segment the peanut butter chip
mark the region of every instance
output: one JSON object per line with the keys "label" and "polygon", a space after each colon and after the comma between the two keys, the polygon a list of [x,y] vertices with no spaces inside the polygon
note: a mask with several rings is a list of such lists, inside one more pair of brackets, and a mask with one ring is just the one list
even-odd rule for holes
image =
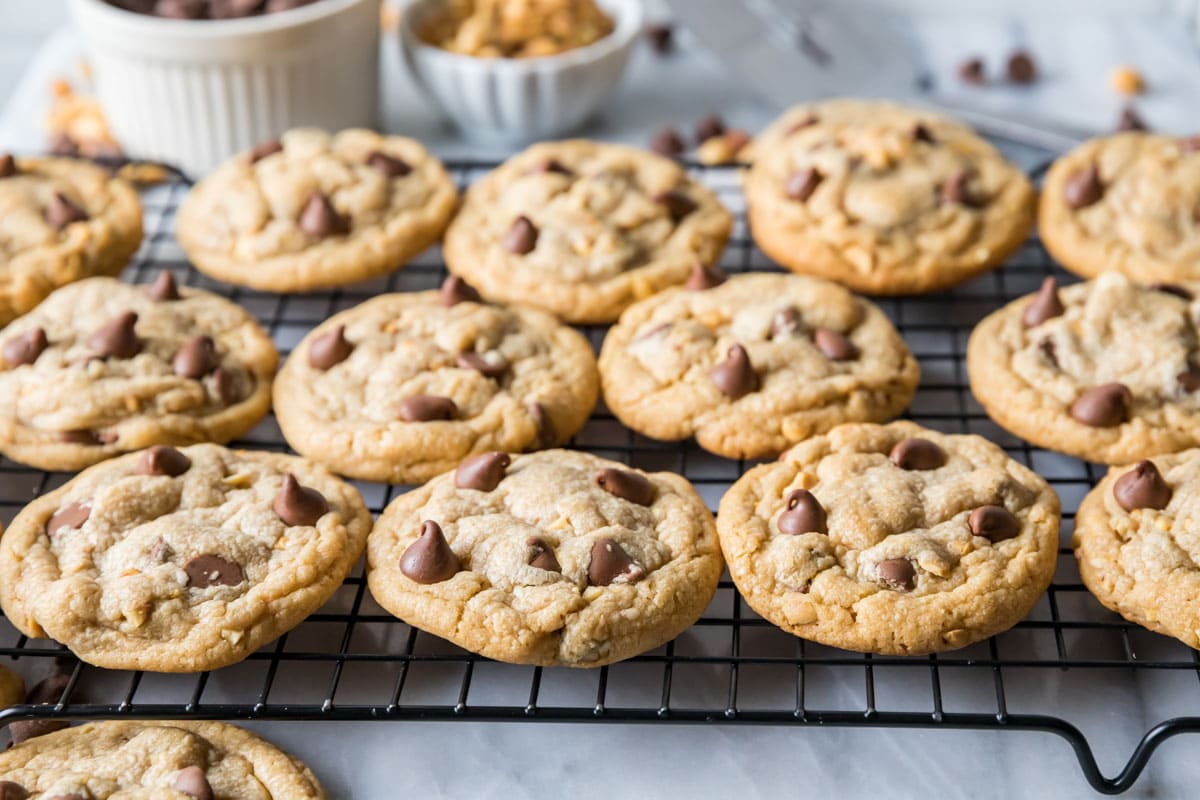
{"label": "peanut butter chip", "polygon": [[244,575],[242,568],[237,564],[214,554],[202,554],[192,558],[184,564],[184,570],[188,578],[188,586],[202,589],[217,585],[234,586],[244,581]]}
{"label": "peanut butter chip", "polygon": [[467,458],[457,468],[455,474],[455,487],[465,489],[471,489],[483,492],[489,492],[495,489],[503,479],[512,459],[508,454],[500,452],[489,452]]}
{"label": "peanut butter chip", "polygon": [[1103,195],[1103,189],[1098,170],[1095,164],[1091,164],[1069,175],[1063,188],[1064,200],[1070,209],[1080,209],[1091,205],[1099,201]]}
{"label": "peanut butter chip", "polygon": [[90,219],[85,211],[60,192],[55,192],[48,203],[44,213],[45,220],[50,226],[60,230],[70,224]]}
{"label": "peanut butter chip", "polygon": [[523,215],[516,218],[504,236],[502,242],[504,249],[511,253],[518,255],[526,255],[534,250],[538,239],[539,231],[529,218]]}
{"label": "peanut butter chip", "polygon": [[655,202],[662,204],[666,209],[673,222],[677,223],[697,209],[699,205],[686,194],[678,190],[668,190],[654,196]]}
{"label": "peanut butter chip", "polygon": [[189,338],[176,353],[172,360],[172,369],[176,375],[190,379],[199,379],[213,371],[220,363],[213,338],[204,334]]}
{"label": "peanut butter chip", "polygon": [[134,472],[139,475],[176,477],[186,472],[191,467],[191,460],[180,451],[172,447],[156,445],[145,450],[139,460]]}
{"label": "peanut butter chip", "polygon": [[619,543],[610,538],[600,538],[593,544],[588,569],[588,584],[594,586],[608,586],[615,582],[633,583],[643,579],[645,571],[632,559]]}
{"label": "peanut butter chip", "polygon": [[80,528],[90,516],[91,508],[90,501],[72,503],[62,508],[50,517],[46,525],[46,532],[48,536],[55,536],[62,528]]}
{"label": "peanut butter chip", "polygon": [[1127,512],[1142,508],[1160,510],[1166,507],[1172,496],[1172,490],[1152,461],[1143,460],[1123,475],[1114,483],[1113,494],[1118,504]]}
{"label": "peanut butter chip", "polygon": [[933,442],[926,439],[913,437],[901,440],[892,449],[889,455],[890,460],[902,469],[911,470],[930,470],[939,468],[946,463],[946,455],[944,450]]}
{"label": "peanut butter chip", "polygon": [[596,484],[611,494],[622,499],[644,506],[649,506],[653,504],[656,494],[653,483],[648,479],[639,473],[611,468],[604,468],[595,473],[594,478]]}
{"label": "peanut butter chip", "polygon": [[345,325],[338,325],[332,330],[317,337],[310,343],[308,351],[308,362],[311,367],[324,371],[345,360],[353,350],[353,345],[345,338]]}
{"label": "peanut butter chip", "polygon": [[314,526],[318,520],[329,511],[328,503],[318,491],[301,485],[291,473],[286,473],[281,488],[273,501],[272,508],[284,523],[290,526]]}
{"label": "peanut butter chip", "polygon": [[852,360],[858,357],[860,351],[847,337],[839,332],[825,328],[816,328],[813,333],[815,346],[831,361],[841,361]]}
{"label": "peanut butter chip", "polygon": [[808,167],[790,174],[785,183],[785,194],[789,199],[799,202],[807,201],[823,179],[823,175],[814,167]]}
{"label": "peanut butter chip", "polygon": [[788,494],[786,510],[778,517],[777,526],[781,534],[795,535],[812,532],[823,534],[828,533],[826,512],[817,499],[809,490],[798,489]]}
{"label": "peanut butter chip", "polygon": [[1020,532],[1020,522],[1014,514],[1002,506],[996,505],[985,505],[974,509],[968,519],[969,528],[974,535],[983,537],[994,543],[1016,537]]}
{"label": "peanut butter chip", "polygon": [[417,540],[406,549],[401,558],[400,567],[402,573],[417,583],[426,584],[438,583],[449,579],[459,572],[461,566],[458,558],[450,547],[440,527],[436,522],[427,520],[422,524],[422,528]]}
{"label": "peanut butter chip", "polygon": [[135,327],[138,317],[137,313],[127,310],[95,331],[87,340],[86,344],[100,357],[132,358],[141,352],[141,343],[136,334]]}
{"label": "peanut butter chip", "polygon": [[418,422],[448,420],[454,419],[457,415],[458,410],[456,405],[450,398],[428,395],[415,395],[403,399],[399,405],[399,415],[402,420],[410,422]]}
{"label": "peanut butter chip", "polygon": [[48,338],[43,328],[37,327],[7,340],[3,346],[2,353],[5,363],[10,367],[33,364],[48,345]]}
{"label": "peanut butter chip", "polygon": [[283,146],[280,140],[276,139],[272,139],[258,145],[251,150],[249,156],[252,164],[269,156],[283,151]]}
{"label": "peanut butter chip", "polygon": [[147,296],[158,302],[176,301],[181,299],[175,278],[171,272],[163,269],[153,283],[146,287]]}
{"label": "peanut butter chip", "polygon": [[339,213],[332,204],[328,197],[318,191],[313,191],[308,197],[299,217],[298,225],[303,232],[315,238],[322,238],[330,236],[347,235],[350,231],[350,221]]}
{"label": "peanut butter chip", "polygon": [[529,565],[539,569],[554,572],[561,572],[561,567],[552,548],[545,540],[537,537],[531,537],[526,540],[526,544],[530,549]]}
{"label": "peanut butter chip", "polygon": [[173,784],[175,790],[195,800],[213,800],[214,796],[213,791],[203,769],[197,766],[190,766],[181,770],[177,775]]}
{"label": "peanut butter chip", "polygon": [[1133,400],[1132,393],[1129,388],[1120,383],[1113,382],[1104,384],[1086,390],[1070,405],[1070,413],[1073,418],[1084,424],[1095,427],[1113,427],[1123,424],[1128,420]]}
{"label": "peanut butter chip", "polygon": [[374,169],[389,179],[407,176],[412,172],[411,166],[402,159],[387,154],[381,151],[374,151],[368,156],[367,165]]}
{"label": "peanut butter chip", "polygon": [[883,560],[878,565],[879,578],[890,588],[900,591],[911,591],[916,585],[916,570],[908,559],[898,558]]}
{"label": "peanut butter chip", "polygon": [[477,290],[460,277],[456,276],[449,276],[440,287],[438,298],[439,304],[445,307],[451,307],[461,302],[468,302],[483,303],[482,299]]}
{"label": "peanut butter chip", "polygon": [[1064,313],[1065,309],[1059,297],[1057,285],[1055,278],[1051,276],[1045,278],[1038,292],[1026,307],[1022,315],[1022,322],[1025,327],[1035,327],[1052,318],[1060,316]]}
{"label": "peanut butter chip", "polygon": [[693,265],[692,270],[685,284],[686,289],[696,291],[709,289],[723,284],[727,279],[724,273],[715,267],[710,267],[698,262]]}
{"label": "peanut butter chip", "polygon": [[740,344],[734,344],[729,348],[726,359],[712,368],[709,374],[713,383],[723,394],[735,400],[759,389],[759,380],[746,351]]}

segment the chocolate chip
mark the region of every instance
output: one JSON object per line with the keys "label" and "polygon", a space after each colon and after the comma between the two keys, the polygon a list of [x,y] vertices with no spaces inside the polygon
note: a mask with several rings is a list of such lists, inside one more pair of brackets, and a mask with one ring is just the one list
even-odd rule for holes
{"label": "chocolate chip", "polygon": [[661,155],[673,158],[682,154],[686,149],[686,144],[677,130],[673,127],[665,127],[656,133],[650,142],[650,149]]}
{"label": "chocolate chip", "polygon": [[532,402],[527,404],[526,408],[538,432],[537,446],[542,448],[551,447],[557,442],[557,433],[552,419],[542,404],[538,402]]}
{"label": "chocolate chip", "polygon": [[303,232],[315,238],[348,234],[350,230],[350,221],[339,213],[327,196],[320,192],[314,190],[309,195],[302,210],[297,224]]}
{"label": "chocolate chip", "polygon": [[856,359],[859,354],[859,349],[842,333],[826,328],[816,328],[813,332],[814,344],[827,358],[833,361],[842,361]]}
{"label": "chocolate chip", "polygon": [[471,489],[483,492],[490,492],[495,489],[504,477],[512,459],[508,454],[501,452],[489,452],[466,458],[455,470],[455,487],[462,489]]}
{"label": "chocolate chip", "polygon": [[172,273],[167,270],[162,270],[154,282],[146,288],[147,295],[152,299],[158,302],[175,301],[181,299],[175,279]]}
{"label": "chocolate chip", "polygon": [[1133,107],[1129,106],[1121,110],[1116,126],[1116,130],[1120,132],[1131,131],[1144,132],[1149,130],[1149,127]]}
{"label": "chocolate chip", "polygon": [[367,165],[389,179],[407,176],[412,172],[412,167],[403,159],[389,155],[381,151],[374,151],[367,157]]}
{"label": "chocolate chip", "polygon": [[789,136],[797,132],[817,124],[820,121],[817,115],[810,113],[799,120],[788,128],[785,134]]}
{"label": "chocolate chip", "polygon": [[811,166],[791,173],[785,183],[785,194],[789,199],[799,202],[806,202],[823,179],[823,175],[815,168]]}
{"label": "chocolate chip", "polygon": [[516,255],[525,255],[535,250],[539,232],[531,220],[522,215],[516,218],[503,238],[502,245],[506,251]]}
{"label": "chocolate chip", "polygon": [[654,484],[646,477],[636,472],[612,468],[604,468],[597,471],[594,475],[594,482],[607,492],[617,497],[642,506],[649,506],[653,504],[656,494]]}
{"label": "chocolate chip", "polygon": [[1133,400],[1132,393],[1129,388],[1122,384],[1113,382],[1104,384],[1086,390],[1070,405],[1070,413],[1073,418],[1082,423],[1094,427],[1114,427],[1124,423],[1128,420]]}
{"label": "chocolate chip", "polygon": [[535,163],[531,171],[535,173],[550,174],[558,174],[566,176],[574,176],[573,171],[554,158],[550,157],[546,157],[541,159]]}
{"label": "chocolate chip", "polygon": [[1124,474],[1114,483],[1113,494],[1118,504],[1127,512],[1142,508],[1160,510],[1166,507],[1172,496],[1172,490],[1152,461],[1142,460],[1129,471]]}
{"label": "chocolate chip", "polygon": [[[31,795],[21,784],[11,781],[5,780],[0,782],[0,800],[25,800]],[[14,733],[13,744],[15,745],[21,743],[16,740]],[[10,731],[17,724],[13,723],[10,727]]]}
{"label": "chocolate chip", "polygon": [[725,144],[729,152],[735,157],[739,154],[744,147],[749,144],[753,137],[749,132],[742,129],[735,129],[727,131],[724,135]]}
{"label": "chocolate chip", "polygon": [[227,405],[241,399],[239,386],[234,373],[222,367],[218,367],[212,374],[211,378],[214,392],[221,402]]}
{"label": "chocolate chip", "polygon": [[50,226],[60,230],[72,223],[86,221],[89,217],[85,211],[60,192],[55,192],[51,197],[45,209],[44,216],[45,220]]}
{"label": "chocolate chip", "polygon": [[969,84],[976,85],[983,85],[986,81],[986,77],[984,63],[982,59],[978,58],[971,58],[961,63],[958,69],[958,74],[961,80]]}
{"label": "chocolate chip", "polygon": [[624,583],[634,583],[644,577],[644,571],[614,539],[602,538],[596,541],[592,548],[587,572],[588,584],[594,586],[608,586],[622,578]]}
{"label": "chocolate chip", "polygon": [[53,537],[63,528],[72,528],[79,529],[89,519],[92,508],[90,502],[73,502],[61,508],[50,517],[45,527],[47,535]]}
{"label": "chocolate chip", "polygon": [[1049,337],[1045,337],[1039,341],[1038,346],[1039,350],[1047,361],[1056,369],[1060,366],[1058,361],[1056,346],[1054,340]]}
{"label": "chocolate chip", "polygon": [[725,125],[723,120],[719,115],[711,114],[697,122],[695,129],[695,140],[697,144],[702,144],[712,138],[722,135],[725,131]]}
{"label": "chocolate chip", "polygon": [[315,369],[325,371],[348,358],[353,350],[353,345],[345,338],[345,325],[337,325],[334,329],[318,336],[309,345],[307,358],[309,365]]}
{"label": "chocolate chip", "polygon": [[928,439],[913,437],[900,440],[892,449],[889,454],[890,460],[899,467],[906,470],[930,470],[939,468],[946,463],[946,452],[939,446]]}
{"label": "chocolate chip", "polygon": [[237,564],[215,554],[202,554],[189,559],[183,567],[188,579],[188,586],[195,588],[205,588],[216,585],[233,586],[243,582],[244,576],[242,568]]}
{"label": "chocolate chip", "polygon": [[1006,65],[1006,75],[1009,82],[1019,84],[1031,84],[1037,80],[1037,68],[1032,56],[1025,50],[1017,50],[1008,57]]}
{"label": "chocolate chip", "polygon": [[198,379],[210,373],[219,366],[220,360],[217,354],[214,340],[209,335],[199,335],[188,338],[172,358],[172,369],[177,376],[190,379]]}
{"label": "chocolate chip", "polygon": [[508,372],[510,365],[507,359],[497,352],[490,358],[474,351],[465,351],[456,355],[456,363],[459,368],[475,370],[486,377],[496,379],[500,378]]}
{"label": "chocolate chip", "polygon": [[[68,728],[70,724],[65,720],[39,718],[14,721],[8,727],[13,747],[31,739]],[[17,798],[25,798],[26,794],[5,795],[2,790],[4,784],[0,782],[0,800],[6,800],[10,797]]]}
{"label": "chocolate chip", "polygon": [[461,567],[460,561],[449,545],[440,527],[435,521],[424,521],[418,538],[404,552],[400,561],[401,572],[415,582],[422,584],[438,583],[449,579],[459,572]]}
{"label": "chocolate chip", "polygon": [[439,304],[445,307],[451,307],[461,302],[468,302],[483,303],[482,299],[477,290],[460,277],[452,275],[446,278],[439,290],[438,300]]}
{"label": "chocolate chip", "polygon": [[735,400],[759,389],[759,380],[746,351],[740,344],[734,344],[728,350],[726,359],[713,367],[709,372],[709,377],[720,392]]}
{"label": "chocolate chip", "polygon": [[[65,701],[64,695],[72,677],[64,672],[58,672],[38,682],[26,694],[26,703],[33,705],[58,704]],[[33,738],[66,728],[70,725],[66,720],[43,718],[13,721],[8,728],[13,746]],[[5,796],[0,790],[0,800],[4,800]],[[27,795],[19,794],[12,797],[24,797]]]}
{"label": "chocolate chip", "polygon": [[653,51],[660,55],[664,55],[670,52],[673,48],[673,30],[671,25],[664,23],[653,23],[645,26],[645,35]]}
{"label": "chocolate chip", "polygon": [[1152,290],[1162,292],[1179,298],[1189,302],[1194,299],[1192,293],[1187,289],[1178,285],[1166,283],[1153,283],[1146,287]]}
{"label": "chocolate chip", "polygon": [[101,443],[102,439],[101,436],[91,429],[75,429],[59,431],[56,437],[60,442],[73,444],[94,445]]}
{"label": "chocolate chip", "polygon": [[772,318],[770,333],[772,339],[793,335],[803,328],[801,313],[794,306],[788,306],[775,312]]}
{"label": "chocolate chip", "polygon": [[1091,205],[1100,200],[1103,195],[1103,189],[1098,170],[1094,163],[1079,169],[1068,176],[1064,184],[1063,193],[1064,200],[1069,208],[1077,210]]}
{"label": "chocolate chip", "polygon": [[5,178],[13,176],[17,173],[17,169],[14,157],[9,153],[0,154],[0,178]]}
{"label": "chocolate chip", "polygon": [[281,488],[273,500],[272,508],[282,521],[288,526],[312,526],[329,511],[329,505],[321,493],[314,489],[301,485],[292,473],[286,473],[283,479]]}
{"label": "chocolate chip", "polygon": [[997,505],[984,505],[973,510],[969,516],[968,521],[969,528],[974,535],[986,538],[993,543],[1013,538],[1020,533],[1020,523],[1016,516],[1005,507]]}
{"label": "chocolate chip", "polygon": [[153,476],[165,476],[176,477],[186,472],[191,467],[191,460],[179,450],[168,446],[156,445],[145,450],[139,460],[135,469],[135,474]]}
{"label": "chocolate chip", "polygon": [[1044,279],[1038,292],[1025,308],[1022,314],[1022,323],[1026,328],[1035,327],[1052,318],[1058,317],[1064,313],[1065,308],[1059,297],[1057,283],[1054,277],[1049,276]]}
{"label": "chocolate chip", "polygon": [[413,395],[400,401],[398,411],[402,420],[410,422],[418,422],[448,420],[454,419],[457,415],[458,410],[456,404],[450,399],[445,397],[429,395]]}
{"label": "chocolate chip", "polygon": [[3,344],[2,353],[4,360],[8,366],[13,367],[35,363],[40,354],[48,347],[48,339],[43,328],[37,327],[9,339]]}
{"label": "chocolate chip", "polygon": [[970,188],[971,173],[966,170],[961,170],[948,177],[942,184],[939,191],[941,202],[968,207],[976,207],[979,203],[978,199],[972,192]]}
{"label": "chocolate chip", "polygon": [[932,144],[936,143],[936,139],[927,126],[923,123],[917,122],[911,130],[910,135],[914,141],[923,142]]}
{"label": "chocolate chip", "polygon": [[561,572],[561,567],[552,548],[545,540],[537,537],[531,537],[526,540],[526,545],[531,550],[528,562],[529,565],[546,571]]}
{"label": "chocolate chip", "polygon": [[827,534],[827,515],[817,498],[809,490],[797,489],[788,494],[786,510],[779,516],[777,523],[778,530],[783,534],[796,535],[811,532]]}
{"label": "chocolate chip", "polygon": [[882,560],[878,565],[878,573],[880,580],[893,589],[900,591],[911,591],[916,585],[916,573],[915,569],[909,560],[901,558]]}
{"label": "chocolate chip", "polygon": [[92,333],[86,341],[87,346],[99,357],[132,358],[141,352],[141,343],[135,332],[135,325],[138,319],[137,312],[125,311]]}
{"label": "chocolate chip", "polygon": [[203,18],[207,9],[207,3],[203,0],[157,0],[154,6],[154,15],[165,18],[195,20]]}
{"label": "chocolate chip", "polygon": [[664,206],[673,222],[677,223],[697,209],[699,205],[682,191],[674,190],[669,190],[655,195],[654,201]]}
{"label": "chocolate chip", "polygon": [[693,266],[691,272],[684,285],[688,290],[697,291],[710,289],[722,284],[727,280],[727,276],[721,271],[715,267],[707,266],[697,261]]}
{"label": "chocolate chip", "polygon": [[1200,152],[1200,135],[1196,136],[1186,137],[1179,140],[1179,147],[1184,154],[1189,153]]}
{"label": "chocolate chip", "polygon": [[48,148],[48,153],[54,156],[74,158],[80,156],[80,149],[78,143],[69,135],[64,132],[58,132],[52,136]]}
{"label": "chocolate chip", "polygon": [[1200,388],[1200,372],[1190,367],[1188,371],[1182,372],[1177,375],[1177,380],[1184,392],[1191,394]]}
{"label": "chocolate chip", "polygon": [[249,154],[250,162],[254,163],[269,156],[283,151],[283,146],[281,141],[277,139],[273,139],[264,142],[258,145],[251,150]]}
{"label": "chocolate chip", "polygon": [[177,773],[173,786],[175,790],[195,800],[213,800],[214,793],[203,769],[197,766],[188,766]]}
{"label": "chocolate chip", "polygon": [[65,701],[64,694],[70,684],[71,676],[66,672],[57,672],[38,682],[26,693],[26,702],[33,705],[52,704],[56,705]]}

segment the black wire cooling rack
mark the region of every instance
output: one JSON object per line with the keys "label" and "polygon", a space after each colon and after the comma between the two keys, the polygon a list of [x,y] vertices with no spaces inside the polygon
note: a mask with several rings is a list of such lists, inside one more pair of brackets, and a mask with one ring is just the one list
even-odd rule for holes
{"label": "black wire cooling rack", "polygon": [[[394,620],[370,599],[360,563],[329,603],[294,630],[232,667],[196,676],[110,671],[82,664],[56,642],[28,639],[0,619],[0,655],[31,681],[64,670],[71,678],[57,704],[15,706],[0,712],[0,725],[22,718],[171,718],[317,720],[468,720],[813,725],[1038,731],[1058,734],[1072,746],[1088,783],[1100,792],[1119,793],[1131,787],[1158,746],[1175,734],[1200,732],[1200,655],[1180,643],[1148,632],[1104,610],[1082,586],[1069,547],[1062,547],[1055,580],[1032,614],[1012,630],[959,651],[910,659],[856,654],[802,641],[775,628],[750,611],[727,578],[701,620],[672,643],[634,659],[593,671],[498,665]],[[966,340],[974,323],[1005,302],[1036,289],[1043,277],[1057,271],[1041,245],[1033,239],[1003,268],[946,294],[880,301],[921,363],[922,383],[907,417],[943,432],[983,434],[1046,478],[1064,500],[1063,542],[1068,542],[1078,502],[1104,472],[1102,468],[1032,447],[992,424],[968,390],[964,362]],[[165,267],[184,283],[214,290],[244,305],[260,318],[284,353],[324,318],[381,292],[435,287],[446,274],[436,250],[387,278],[330,292],[284,296],[236,289],[207,279],[189,266],[174,241],[172,220],[187,185],[177,180],[144,193],[147,239],[123,277],[144,283]],[[689,478],[714,510],[723,492],[749,465],[709,455],[691,443],[659,443],[633,434],[601,406],[572,446],[645,469],[677,471]],[[776,268],[752,245],[734,169],[692,167],[738,217],[722,266],[730,272]],[[68,480],[69,474],[38,472],[0,459],[0,521],[7,523],[25,503]],[[236,445],[287,450],[272,416]],[[404,488],[357,483],[374,514]],[[1112,708],[1116,720],[1085,733],[1076,723],[1099,704]],[[448,165],[463,186],[494,164],[458,161]],[[1099,752],[1122,767],[1110,778],[1100,770]],[[598,348],[604,328],[587,328]]]}

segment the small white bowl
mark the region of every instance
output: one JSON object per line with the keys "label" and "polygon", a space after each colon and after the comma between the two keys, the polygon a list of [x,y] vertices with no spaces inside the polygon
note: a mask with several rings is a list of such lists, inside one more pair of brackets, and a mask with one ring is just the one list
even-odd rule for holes
{"label": "small white bowl", "polygon": [[325,0],[293,10],[240,19],[203,21],[166,19],[121,10],[100,0],[69,0],[74,21],[85,42],[94,73],[98,99],[118,141],[131,156],[166,161],[198,177],[232,155],[298,126],[311,125],[333,130],[356,126],[375,127],[378,111],[379,0]]}
{"label": "small white bowl", "polygon": [[404,8],[400,22],[400,33],[405,61],[419,89],[470,138],[518,143],[554,136],[580,126],[604,101],[620,81],[643,25],[643,9],[640,0],[598,0],[598,4],[614,18],[614,32],[592,44],[550,56],[526,58],[484,58],[450,52],[422,41],[416,33],[422,18],[439,4],[440,0],[417,0]]}

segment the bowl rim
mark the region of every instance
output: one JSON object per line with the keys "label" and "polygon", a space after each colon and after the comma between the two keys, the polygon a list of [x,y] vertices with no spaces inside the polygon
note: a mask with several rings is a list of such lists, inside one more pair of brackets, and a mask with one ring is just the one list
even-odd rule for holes
{"label": "bowl rim", "polygon": [[248,36],[283,30],[325,20],[355,6],[368,3],[377,5],[381,0],[320,0],[309,5],[270,14],[220,20],[193,20],[166,18],[140,13],[117,7],[103,0],[70,0],[71,5],[97,17],[114,26],[122,26],[133,35],[173,35],[182,34],[199,39],[222,38],[232,36]]}
{"label": "bowl rim", "polygon": [[600,5],[615,17],[615,25],[611,33],[588,45],[571,49],[557,54],[524,58],[482,57],[449,51],[423,41],[414,30],[414,19],[429,7],[443,0],[413,0],[402,7],[398,28],[404,47],[419,52],[423,58],[457,68],[495,71],[507,74],[522,74],[562,69],[581,64],[593,63],[628,47],[642,30],[644,14],[643,0],[596,0]]}

